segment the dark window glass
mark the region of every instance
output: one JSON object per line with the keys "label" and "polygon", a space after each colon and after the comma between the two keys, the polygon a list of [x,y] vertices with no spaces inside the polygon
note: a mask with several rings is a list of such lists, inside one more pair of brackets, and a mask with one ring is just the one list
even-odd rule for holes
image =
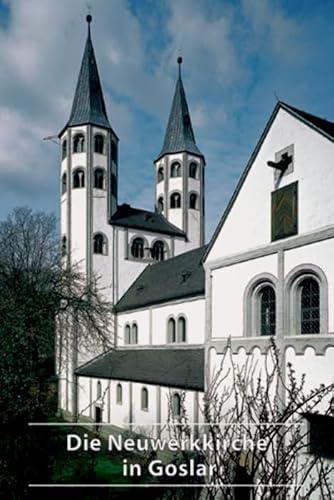
{"label": "dark window glass", "polygon": [[85,174],[83,170],[81,169],[77,169],[73,174],[73,188],[81,188],[85,187]]}
{"label": "dark window glass", "polygon": [[73,152],[76,153],[80,153],[85,151],[85,138],[83,134],[76,134],[73,139]]}
{"label": "dark window glass", "polygon": [[62,160],[66,158],[67,154],[67,141],[65,138],[62,143]]}
{"label": "dark window glass", "polygon": [[100,254],[102,255],[106,253],[105,250],[106,250],[105,245],[105,239],[103,235],[101,234],[95,234],[93,240],[93,250],[94,254]]}
{"label": "dark window glass", "polygon": [[190,209],[198,209],[198,197],[196,193],[191,193],[189,199],[189,205]]}
{"label": "dark window glass", "polygon": [[319,285],[317,281],[313,278],[305,278],[300,285],[301,316],[301,333],[306,334],[319,333],[320,329],[320,294]]}
{"label": "dark window glass", "polygon": [[65,172],[62,176],[62,194],[65,194],[67,190],[67,175]]}
{"label": "dark window glass", "polygon": [[164,180],[164,171],[163,167],[160,167],[158,170],[157,177],[157,181],[160,182],[163,180]]}
{"label": "dark window glass", "polygon": [[102,395],[102,388],[101,383],[99,380],[97,383],[97,399],[100,399]]}
{"label": "dark window glass", "polygon": [[149,403],[148,398],[148,390],[145,388],[143,388],[141,394],[141,409],[143,410],[147,410],[148,408]]}
{"label": "dark window glass", "polygon": [[157,205],[158,211],[159,213],[163,212],[164,208],[164,202],[162,197],[159,197]]}
{"label": "dark window glass", "polygon": [[117,144],[116,142],[112,142],[111,145],[111,157],[113,162],[117,164],[118,151]]}
{"label": "dark window glass", "polygon": [[176,341],[176,324],[174,318],[170,318],[168,321],[168,328],[167,339],[168,343],[175,343]]}
{"label": "dark window glass", "polygon": [[137,344],[138,342],[138,327],[136,323],[135,322],[132,326],[131,339],[131,344]]}
{"label": "dark window glass", "polygon": [[112,174],[111,177],[111,191],[112,195],[116,197],[117,195],[117,178],[115,174]]}
{"label": "dark window glass", "polygon": [[122,404],[122,386],[121,384],[117,384],[116,391],[116,401],[118,404]]}
{"label": "dark window glass", "polygon": [[274,289],[270,286],[266,286],[261,289],[259,293],[260,301],[260,317],[261,335],[275,335],[276,313],[276,302],[275,293]]}
{"label": "dark window glass", "polygon": [[131,255],[136,258],[143,259],[144,257],[144,242],[142,238],[135,238],[132,243],[131,250]]}
{"label": "dark window glass", "polygon": [[124,343],[126,344],[130,344],[131,340],[130,338],[131,332],[130,326],[128,325],[125,326]]}
{"label": "dark window glass", "polygon": [[164,260],[164,243],[161,241],[157,241],[153,244],[152,251],[152,258],[155,260],[160,261]]}
{"label": "dark window glass", "polygon": [[194,179],[198,178],[198,167],[196,163],[191,163],[189,166],[189,177]]}
{"label": "dark window glass", "polygon": [[174,394],[172,400],[172,404],[173,416],[176,417],[180,417],[181,415],[181,398],[179,394]]}
{"label": "dark window glass", "polygon": [[62,237],[62,241],[61,252],[63,257],[66,256],[67,252],[67,240],[66,236],[64,236]]}
{"label": "dark window glass", "polygon": [[96,168],[94,171],[94,188],[99,189],[104,189],[105,174],[104,169],[100,168]]}
{"label": "dark window glass", "polygon": [[94,152],[101,154],[105,153],[104,152],[104,139],[103,135],[99,134],[96,134],[94,140]]}
{"label": "dark window glass", "polygon": [[181,318],[178,318],[178,332],[177,338],[178,336],[178,342],[186,342],[186,321],[184,317],[179,317]]}
{"label": "dark window glass", "polygon": [[172,193],[170,197],[170,208],[180,208],[181,206],[181,195],[178,193]]}

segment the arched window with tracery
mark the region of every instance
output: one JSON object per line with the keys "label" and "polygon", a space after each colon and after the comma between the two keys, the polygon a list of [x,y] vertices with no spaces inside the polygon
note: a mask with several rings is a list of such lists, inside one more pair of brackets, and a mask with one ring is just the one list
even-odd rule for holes
{"label": "arched window with tracery", "polygon": [[83,169],[79,168],[80,169],[76,169],[73,173],[73,187],[74,189],[78,188],[82,188],[85,187],[85,173]]}
{"label": "arched window with tracery", "polygon": [[73,153],[81,153],[85,151],[85,138],[83,134],[81,133],[79,133],[75,135],[73,139]]}
{"label": "arched window with tracery", "polygon": [[320,332],[320,289],[318,281],[312,277],[305,277],[299,284],[299,297],[300,319],[300,334],[314,334]]}
{"label": "arched window with tracery", "polygon": [[62,182],[61,189],[62,195],[66,193],[67,189],[67,175],[65,171],[62,176]]}
{"label": "arched window with tracery", "polygon": [[96,168],[94,171],[94,188],[99,189],[105,189],[105,172],[103,168]]}
{"label": "arched window with tracery", "polygon": [[275,335],[276,325],[276,297],[274,288],[270,285],[265,285],[259,290],[258,295],[258,302],[260,321],[260,331],[261,335]]}
{"label": "arched window with tracery", "polygon": [[165,256],[165,250],[163,241],[158,240],[153,244],[152,251],[152,258],[157,261],[163,261]]}
{"label": "arched window with tracery", "polygon": [[182,168],[180,163],[178,162],[174,162],[171,164],[170,171],[170,177],[181,177],[182,173]]}
{"label": "arched window with tracery", "polygon": [[94,138],[94,151],[95,153],[104,154],[104,138],[102,134],[96,134]]}
{"label": "arched window with tracery", "polygon": [[131,247],[131,253],[132,257],[139,259],[143,259],[144,257],[144,241],[142,238],[138,237],[136,237],[133,241]]}
{"label": "arched window with tracery", "polygon": [[106,255],[107,253],[107,242],[106,238],[103,234],[99,233],[94,235],[93,240],[93,253],[95,254]]}
{"label": "arched window with tracery", "polygon": [[170,208],[181,208],[181,197],[180,193],[176,192],[175,192],[170,195]]}

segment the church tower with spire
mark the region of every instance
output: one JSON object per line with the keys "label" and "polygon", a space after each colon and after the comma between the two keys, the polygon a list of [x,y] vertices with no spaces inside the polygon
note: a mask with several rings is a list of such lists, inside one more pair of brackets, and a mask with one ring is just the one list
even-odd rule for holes
{"label": "church tower with spire", "polygon": [[118,139],[110,124],[107,113],[92,42],[90,26],[92,18],[89,14],[86,19],[88,24],[88,33],[77,84],[69,120],[59,135],[61,143],[61,219],[62,251],[64,259],[68,264],[77,263],[89,279],[93,271],[103,275],[104,286],[112,286],[112,265],[106,266],[105,261],[107,256],[111,257],[111,251],[108,244],[111,240],[111,229],[109,221],[117,209],[118,147]]}
{"label": "church tower with spire", "polygon": [[155,189],[156,210],[165,216],[168,221],[181,229],[186,234],[188,242],[187,249],[195,248],[204,244],[205,235],[204,230],[204,175],[205,159],[196,144],[191,119],[181,75],[182,58],[180,56],[177,61],[179,66],[177,82],[162,149],[154,163],[156,176]]}

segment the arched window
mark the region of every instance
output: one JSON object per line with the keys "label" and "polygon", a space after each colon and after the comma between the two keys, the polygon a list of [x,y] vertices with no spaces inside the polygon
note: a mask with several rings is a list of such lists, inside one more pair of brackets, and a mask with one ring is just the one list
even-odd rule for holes
{"label": "arched window", "polygon": [[197,179],[198,177],[198,165],[196,163],[192,162],[189,166],[189,177],[192,178]]}
{"label": "arched window", "polygon": [[117,195],[117,178],[115,174],[112,174],[111,177],[111,194],[116,197]]}
{"label": "arched window", "polygon": [[128,344],[127,345],[131,343],[131,330],[129,325],[126,325],[124,331],[124,344]]}
{"label": "arched window", "polygon": [[320,290],[318,281],[312,277],[308,277],[299,282],[299,296],[300,318],[300,334],[314,334],[320,332]]}
{"label": "arched window", "polygon": [[181,177],[182,173],[182,168],[180,163],[178,162],[173,162],[170,168],[170,177]]}
{"label": "arched window", "polygon": [[116,387],[116,403],[118,404],[122,404],[123,397],[122,386],[119,382]]}
{"label": "arched window", "polygon": [[179,193],[175,192],[170,195],[170,208],[180,208],[181,206],[181,196]]}
{"label": "arched window", "polygon": [[79,133],[75,135],[73,139],[73,153],[80,153],[85,151],[85,138],[83,134]]}
{"label": "arched window", "polygon": [[99,399],[102,397],[102,388],[100,380],[99,382],[98,380],[97,385],[96,398]]}
{"label": "arched window", "polygon": [[106,238],[103,234],[99,233],[94,235],[93,240],[93,252],[94,254],[107,255],[107,242]]}
{"label": "arched window", "polygon": [[275,335],[276,331],[276,294],[277,278],[270,273],[263,273],[256,276],[251,280],[246,289],[244,295],[244,336],[258,336]]}
{"label": "arched window", "polygon": [[179,394],[178,393],[174,393],[172,397],[172,412],[174,417],[180,417],[181,415],[181,398]]}
{"label": "arched window", "polygon": [[65,138],[62,143],[62,160],[66,158],[67,156],[67,141]]}
{"label": "arched window", "polygon": [[182,316],[178,318],[177,327],[177,341],[181,343],[182,342],[186,342],[186,321],[184,317]]}
{"label": "arched window", "polygon": [[117,143],[113,141],[111,144],[111,157],[113,162],[117,164],[118,154],[118,148]]}
{"label": "arched window", "polygon": [[163,212],[164,208],[164,201],[162,196],[158,198],[157,206],[158,210],[159,213]]}
{"label": "arched window", "polygon": [[131,246],[131,254],[134,258],[143,259],[144,257],[144,240],[141,238],[138,237],[134,239]]}
{"label": "arched window", "polygon": [[176,323],[174,318],[170,318],[168,321],[167,328],[167,342],[170,343],[175,343],[176,341]]}
{"label": "arched window", "polygon": [[63,257],[66,256],[67,252],[67,237],[64,235],[62,238],[61,253]]}
{"label": "arched window", "polygon": [[100,168],[96,168],[94,171],[94,188],[99,189],[105,189],[105,173],[104,169]]}
{"label": "arched window", "polygon": [[83,169],[76,169],[73,174],[73,188],[81,188],[85,187],[85,174]]}
{"label": "arched window", "polygon": [[191,193],[189,197],[189,208],[192,209],[198,209],[198,195],[195,193]]}
{"label": "arched window", "polygon": [[276,323],[276,302],[275,291],[271,285],[264,285],[258,293],[258,301],[260,320],[260,331],[261,335],[275,335]]}
{"label": "arched window", "polygon": [[153,244],[152,251],[152,258],[157,261],[163,261],[165,252],[164,249],[164,244],[162,241],[158,240]]}
{"label": "arched window", "polygon": [[67,175],[65,171],[62,176],[62,184],[61,189],[62,195],[66,193],[67,189]]}
{"label": "arched window", "polygon": [[99,134],[96,134],[94,138],[94,151],[95,153],[104,154],[104,139],[103,135]]}
{"label": "arched window", "polygon": [[142,388],[141,395],[141,409],[145,411],[147,411],[149,406],[149,399],[148,392],[147,388]]}
{"label": "arched window", "polygon": [[132,324],[131,335],[131,344],[137,344],[138,342],[138,327],[136,323],[134,323]]}
{"label": "arched window", "polygon": [[163,167],[159,167],[157,174],[157,181],[158,183],[164,180],[164,171]]}

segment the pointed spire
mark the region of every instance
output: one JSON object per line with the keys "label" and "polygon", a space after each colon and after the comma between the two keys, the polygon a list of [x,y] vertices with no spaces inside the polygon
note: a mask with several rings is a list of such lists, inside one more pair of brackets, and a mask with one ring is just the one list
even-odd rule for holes
{"label": "pointed spire", "polygon": [[96,61],[91,38],[91,31],[90,27],[92,20],[92,16],[88,14],[86,18],[88,25],[88,33],[76,89],[69,120],[67,126],[83,125],[87,123],[108,128],[111,128],[107,115],[103,94]]}
{"label": "pointed spire", "polygon": [[204,158],[196,144],[184,88],[181,75],[181,65],[183,60],[182,57],[178,57],[177,61],[178,65],[178,78],[175,91],[171,110],[165,135],[163,147],[157,159],[158,161],[163,155],[172,153],[185,152],[191,153]]}

